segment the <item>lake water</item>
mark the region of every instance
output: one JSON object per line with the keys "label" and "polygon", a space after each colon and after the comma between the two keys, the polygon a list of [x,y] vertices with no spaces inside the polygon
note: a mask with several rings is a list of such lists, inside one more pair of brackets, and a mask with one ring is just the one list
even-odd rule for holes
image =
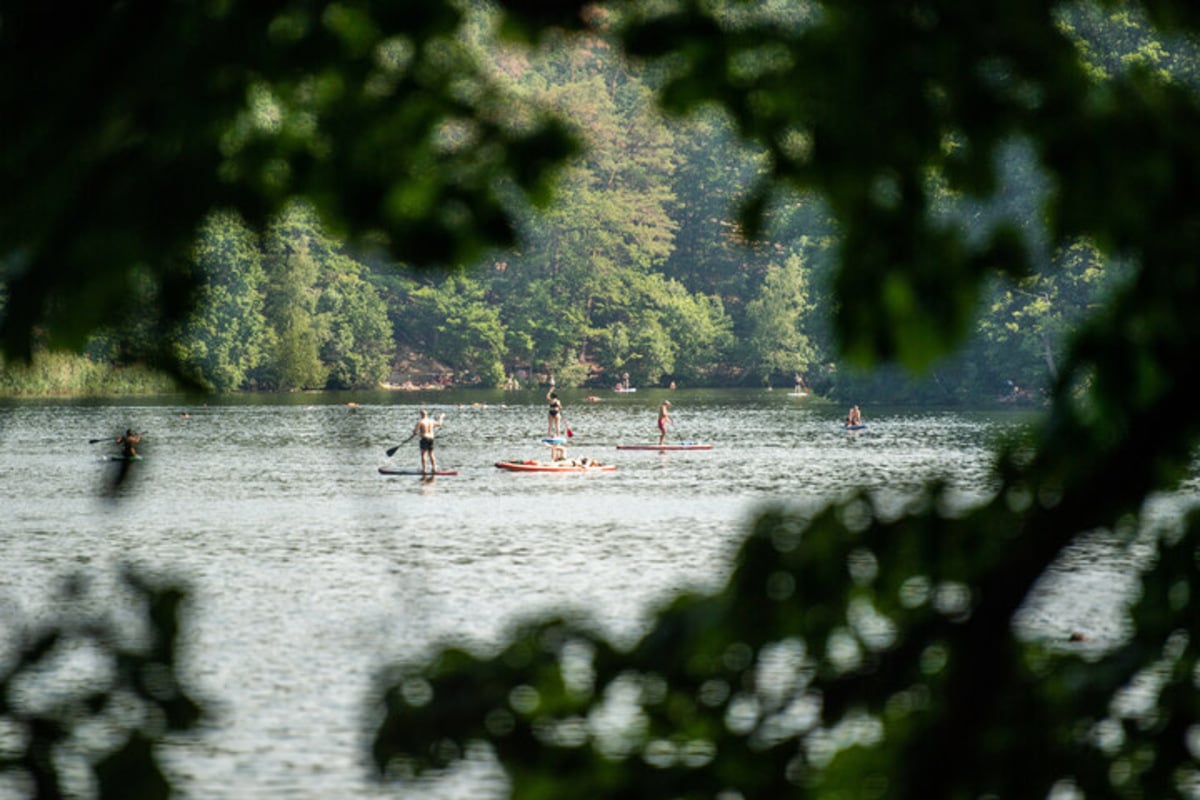
{"label": "lake water", "polygon": [[[966,503],[989,492],[989,444],[1031,422],[1032,413],[863,408],[867,430],[850,434],[839,427],[845,410],[821,401],[759,390],[605,393],[589,404],[582,393],[564,392],[565,419],[575,434],[569,451],[617,464],[612,474],[513,474],[493,467],[500,458],[545,458],[546,406],[539,392],[253,396],[189,406],[179,400],[75,403],[9,403],[0,407],[0,602],[32,616],[56,579],[71,571],[111,577],[121,563],[186,580],[193,593],[185,634],[186,681],[212,714],[209,730],[168,747],[169,763],[180,798],[369,798],[397,796],[368,777],[364,715],[371,676],[385,664],[418,656],[450,637],[486,647],[518,619],[550,609],[584,609],[618,641],[633,641],[654,606],[679,589],[718,587],[750,517],[767,503],[819,504],[856,485],[897,501],[923,478],[948,476]],[[1088,583],[1092,605],[1030,615],[1031,623],[1056,635],[1110,607],[1130,578],[1123,566],[1086,553],[1062,584]],[[406,439],[422,406],[447,416],[436,447],[439,464],[461,474],[429,480],[378,475],[385,449]],[[87,440],[115,435],[128,426],[145,431],[143,453],[116,501],[105,496],[115,465],[100,460],[114,446]],[[676,426],[669,439],[712,443],[712,451],[663,453],[615,450],[615,444],[654,441],[657,404],[668,396]],[[458,778],[428,789],[428,797],[504,796],[503,783],[492,767],[472,761]],[[391,463],[418,465],[416,442],[409,442]]]}

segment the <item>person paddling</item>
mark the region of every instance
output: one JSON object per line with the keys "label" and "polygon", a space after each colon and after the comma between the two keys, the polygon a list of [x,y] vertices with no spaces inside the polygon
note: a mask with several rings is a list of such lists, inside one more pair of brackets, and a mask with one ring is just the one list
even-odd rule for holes
{"label": "person paddling", "polygon": [[414,427],[412,436],[419,436],[420,459],[422,476],[426,471],[426,463],[428,459],[431,473],[437,474],[436,458],[434,452],[435,430],[443,426],[445,414],[441,413],[436,420],[430,418],[427,410],[422,409],[418,420]]}
{"label": "person paddling", "polygon": [[658,412],[657,426],[658,426],[660,433],[658,444],[663,445],[667,434],[667,427],[670,422],[669,414],[668,410],[671,406],[670,401],[664,400],[660,405]]}
{"label": "person paddling", "polygon": [[129,460],[139,457],[135,446],[140,443],[140,435],[129,429],[126,430],[125,434],[116,438],[116,443],[122,447],[122,458]]}

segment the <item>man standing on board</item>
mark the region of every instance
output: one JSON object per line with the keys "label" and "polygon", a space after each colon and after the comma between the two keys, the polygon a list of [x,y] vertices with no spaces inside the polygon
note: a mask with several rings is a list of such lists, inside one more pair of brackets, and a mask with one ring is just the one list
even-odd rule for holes
{"label": "man standing on board", "polygon": [[667,432],[667,427],[670,422],[668,410],[671,405],[670,401],[664,400],[660,405],[658,412],[658,418],[657,423],[660,433],[658,445],[663,446]]}
{"label": "man standing on board", "polygon": [[420,417],[413,430],[413,435],[419,436],[419,444],[422,476],[426,470],[426,462],[428,458],[431,474],[436,474],[437,470],[434,449],[435,430],[443,425],[445,414],[441,413],[436,421],[428,416],[428,410],[422,409],[420,413]]}

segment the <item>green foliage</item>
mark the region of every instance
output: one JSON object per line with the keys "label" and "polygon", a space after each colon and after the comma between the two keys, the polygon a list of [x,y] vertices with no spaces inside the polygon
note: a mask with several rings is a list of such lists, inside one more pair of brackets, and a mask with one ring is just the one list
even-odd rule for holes
{"label": "green foliage", "polygon": [[179,361],[194,380],[220,393],[243,388],[252,372],[262,365],[271,341],[264,314],[264,294],[266,278],[257,239],[237,218],[227,214],[214,214],[208,221],[198,241],[196,263],[204,281],[195,312],[176,337]]}
{"label": "green foliage", "polygon": [[413,312],[409,324],[414,334],[427,344],[427,355],[463,364],[476,375],[484,386],[499,386],[506,376],[503,364],[505,337],[497,310],[484,302],[484,290],[477,281],[462,275],[450,275],[439,285],[428,285],[413,292]]}
{"label": "green foliage", "polygon": [[84,397],[165,394],[179,391],[180,386],[167,375],[144,364],[118,365],[105,361],[97,361],[86,355],[72,354],[54,351],[36,350],[30,362],[16,362],[0,361],[0,396],[19,397],[57,396]]}
{"label": "green foliage", "polygon": [[[186,593],[176,587],[154,584],[127,571],[120,587],[125,597],[118,603],[76,578],[61,587],[54,612],[35,619],[7,619],[4,663],[0,671],[0,719],[7,733],[0,754],[0,779],[19,787],[22,795],[40,800],[91,795],[104,800],[164,800],[170,796],[170,785],[160,763],[156,744],[167,734],[195,729],[204,711],[186,692],[177,675],[176,648]],[[55,678],[70,673],[70,680]]]}
{"label": "green foliage", "polygon": [[[108,0],[66,16],[50,6],[6,1],[0,14],[0,104],[9,120],[0,172],[0,279],[10,294],[0,326],[0,347],[8,356],[29,357],[39,330],[51,346],[81,347],[93,329],[120,321],[141,275],[148,275],[170,319],[184,317],[193,284],[186,264],[201,223],[215,207],[232,208],[256,228],[281,210],[291,197],[303,194],[336,228],[371,233],[405,263],[465,264],[495,245],[512,244],[514,228],[500,193],[516,190],[534,202],[544,202],[551,168],[576,149],[563,126],[536,112],[513,114],[522,104],[490,79],[457,34],[463,22],[457,3],[441,0],[392,7],[352,1],[325,9],[301,2],[277,4],[203,3],[171,10],[156,5]],[[300,363],[290,382],[309,382],[312,365]],[[302,335],[288,349],[307,351]]]}
{"label": "green foliage", "polygon": [[816,354],[801,326],[811,310],[805,277],[800,257],[792,254],[783,265],[772,265],[764,278],[757,297],[747,304],[747,315],[750,332],[746,348],[747,363],[755,376],[766,382],[775,374],[792,375],[806,373]]}

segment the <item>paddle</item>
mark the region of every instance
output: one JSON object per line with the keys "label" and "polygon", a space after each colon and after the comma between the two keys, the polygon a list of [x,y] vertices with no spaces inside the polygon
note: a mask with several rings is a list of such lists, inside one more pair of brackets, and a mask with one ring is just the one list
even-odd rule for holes
{"label": "paddle", "polygon": [[[89,445],[102,442],[115,442],[122,437],[119,436],[117,437],[93,438],[88,440]],[[145,434],[144,430],[134,433],[139,438]]]}
{"label": "paddle", "polygon": [[403,445],[408,443],[415,435],[415,432],[398,445],[387,449],[385,452],[388,457],[392,457]]}

